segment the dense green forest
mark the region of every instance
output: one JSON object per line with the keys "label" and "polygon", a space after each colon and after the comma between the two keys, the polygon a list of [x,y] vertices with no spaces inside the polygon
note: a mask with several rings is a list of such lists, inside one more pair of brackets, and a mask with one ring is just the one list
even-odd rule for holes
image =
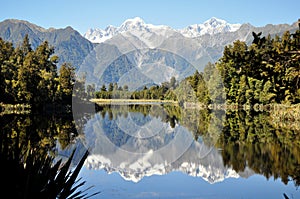
{"label": "dense green forest", "polygon": [[169,82],[164,82],[159,86],[160,85],[156,85],[149,87],[145,86],[141,89],[133,91],[129,91],[129,89],[127,85],[125,85],[121,87],[116,83],[110,83],[106,89],[106,85],[102,85],[100,91],[95,92],[95,96],[96,98],[107,99],[150,99],[171,100],[177,100],[176,93],[175,95],[174,90],[178,85],[175,77],[172,77]]}
{"label": "dense green forest", "polygon": [[72,95],[72,91],[75,80],[75,71],[73,67],[67,63],[62,65],[59,70],[57,69],[58,57],[54,55],[54,48],[49,45],[47,41],[44,42],[34,50],[32,48],[29,42],[28,36],[26,35],[21,46],[14,47],[12,43],[4,41],[0,37],[0,63],[1,67],[0,74],[0,89],[1,95],[0,100],[2,103],[15,104],[29,104],[33,108],[40,108],[46,105],[61,104],[70,104]]}
{"label": "dense green forest", "polygon": [[[277,35],[274,39],[269,35],[263,38],[260,33],[257,34],[253,32],[253,42],[249,45],[242,41],[237,40],[231,45],[226,46],[222,57],[214,64],[209,63],[202,73],[197,72],[192,76],[187,78],[197,95],[199,102],[209,103],[212,99],[215,102],[222,98],[222,92],[219,85],[223,84],[226,96],[223,96],[226,100],[226,104],[244,104],[253,105],[257,103],[262,104],[276,103],[295,104],[300,102],[300,29],[293,33],[286,31],[281,37]],[[215,76],[217,70],[222,81]],[[216,86],[212,86],[213,82]],[[214,94],[219,93],[219,96]]]}
{"label": "dense green forest", "polygon": [[[268,178],[274,177],[275,179],[280,178],[286,184],[290,181],[294,181],[295,185],[299,187],[300,183],[299,172],[300,142],[299,125],[293,125],[290,120],[289,124],[278,126],[278,122],[271,121],[267,113],[261,113],[253,115],[248,114],[245,112],[241,111],[239,112],[232,112],[228,114],[224,123],[224,127],[217,142],[217,146],[223,149],[222,154],[223,160],[225,165],[232,166],[235,171],[244,171],[248,167],[257,173],[262,174]],[[300,124],[297,120],[295,123]],[[284,123],[282,120],[280,123]]]}

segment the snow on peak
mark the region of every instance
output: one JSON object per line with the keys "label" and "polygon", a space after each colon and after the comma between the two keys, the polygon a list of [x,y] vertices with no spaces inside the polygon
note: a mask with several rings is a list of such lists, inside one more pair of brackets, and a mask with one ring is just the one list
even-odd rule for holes
{"label": "snow on peak", "polygon": [[[164,175],[174,171],[179,171],[193,177],[199,177],[212,184],[223,181],[228,178],[239,178],[240,176],[237,172],[230,167],[228,167],[213,165],[217,163],[215,162],[210,163],[212,164],[204,165],[199,162],[183,162],[177,165],[163,164],[156,164],[144,157],[132,162],[122,162],[116,167],[112,166],[114,161],[109,159],[109,158],[99,154],[92,154],[94,155],[89,155],[84,165],[89,169],[97,170],[102,169],[109,173],[118,172],[126,181],[138,182],[147,176],[160,175]],[[148,155],[146,152],[146,156]]]}
{"label": "snow on peak", "polygon": [[84,37],[94,43],[100,43],[105,41],[113,37],[114,35],[127,32],[134,33],[134,35],[139,37],[143,35],[147,34],[149,39],[151,36],[151,34],[154,34],[167,37],[170,36],[170,32],[177,32],[181,33],[184,37],[196,37],[201,36],[205,34],[215,34],[225,32],[234,32],[240,28],[241,24],[230,24],[224,20],[213,17],[202,24],[196,24],[188,26],[183,29],[175,30],[167,26],[163,25],[157,25],[149,24],[145,23],[143,19],[139,17],[134,18],[125,20],[119,27],[109,26],[103,30],[101,29],[89,29],[84,35]]}
{"label": "snow on peak", "polygon": [[166,29],[170,29],[169,27],[161,25],[157,26],[157,25],[150,24],[146,24],[143,19],[142,20],[139,16],[134,18],[125,20],[119,27],[115,27],[111,25],[106,28],[104,29],[106,30],[98,29],[89,29],[84,35],[84,37],[94,43],[100,43],[105,41],[111,38],[115,35],[120,33],[129,32],[133,32],[138,33],[136,32],[145,33],[154,33],[159,35],[164,34]]}
{"label": "snow on peak", "polygon": [[226,20],[219,19],[215,17],[213,17],[211,18],[203,23],[204,24],[197,24],[191,25],[183,29],[179,30],[178,31],[183,35],[186,37],[198,37],[207,34],[211,34],[209,35],[225,32],[232,32],[236,31],[240,28],[241,24],[231,24],[225,21]]}
{"label": "snow on peak", "polygon": [[116,30],[116,28],[112,26],[110,26],[105,29],[106,30],[96,29],[98,28],[92,29],[92,28],[87,31],[84,35],[85,38],[94,43],[101,43],[108,39],[109,39],[115,34]]}
{"label": "snow on peak", "polygon": [[146,29],[147,28],[147,24],[145,24],[145,23],[141,18],[137,17],[136,17],[132,19],[129,19],[125,20],[122,24],[118,29],[119,32],[123,32],[133,30],[139,30],[141,31]]}
{"label": "snow on peak", "polygon": [[135,17],[135,18],[125,20],[123,24],[145,24],[144,20],[139,17]]}
{"label": "snow on peak", "polygon": [[205,26],[210,26],[215,27],[219,25],[227,24],[227,22],[225,20],[219,19],[215,17],[213,17],[203,23]]}

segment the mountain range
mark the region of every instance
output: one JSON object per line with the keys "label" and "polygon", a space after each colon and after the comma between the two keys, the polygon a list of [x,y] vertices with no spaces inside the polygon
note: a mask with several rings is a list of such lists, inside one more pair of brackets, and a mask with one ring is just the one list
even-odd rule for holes
{"label": "mountain range", "polygon": [[[164,25],[158,25],[148,24],[143,21],[140,17],[136,17],[132,19],[128,19],[118,27],[117,27],[111,25],[104,29],[104,30],[96,28],[94,29],[89,29],[83,36],[94,43],[102,43],[118,34],[129,32],[135,35],[147,40],[146,36],[153,34],[159,35],[165,38],[169,37],[175,33],[179,33],[186,37],[191,38],[198,37],[206,34],[210,34],[210,35],[219,33],[230,32],[234,32],[240,28],[241,24],[230,24],[223,20],[213,17],[202,24],[196,24],[190,25],[185,28],[177,30],[171,28],[171,27]],[[146,43],[151,45],[155,41],[147,41]],[[147,39],[149,40],[152,38],[150,37]]]}
{"label": "mountain range", "polygon": [[107,84],[111,82],[116,82],[120,85],[128,84],[130,89],[136,89],[145,85],[150,85],[159,84],[169,80],[173,76],[180,80],[193,73],[196,69],[202,71],[205,65],[209,62],[216,62],[222,55],[224,46],[231,44],[236,40],[242,40],[249,44],[253,40],[252,36],[252,32],[262,32],[264,37],[269,34],[272,36],[284,34],[282,33],[287,30],[293,32],[298,28],[297,23],[289,24],[268,25],[261,27],[255,27],[248,23],[240,24],[231,24],[223,20],[214,17],[201,24],[194,24],[178,30],[165,25],[154,25],[145,23],[141,18],[138,17],[124,21],[119,27],[109,26],[103,30],[99,29],[89,29],[83,36],[71,27],[67,27],[62,29],[56,29],[52,28],[46,29],[26,21],[13,19],[8,19],[0,22],[0,37],[17,45],[19,45],[26,34],[28,34],[30,42],[35,49],[43,41],[48,40],[49,44],[55,47],[55,53],[60,57],[59,66],[64,62],[69,62],[75,66],[79,75],[84,74],[86,77],[87,84],[94,84],[99,87],[103,84]]}

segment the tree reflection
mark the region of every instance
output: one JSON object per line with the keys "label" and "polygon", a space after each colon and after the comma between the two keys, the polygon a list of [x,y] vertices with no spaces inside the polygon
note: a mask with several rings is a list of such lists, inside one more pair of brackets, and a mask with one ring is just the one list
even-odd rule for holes
{"label": "tree reflection", "polygon": [[286,126],[286,128],[275,128],[268,114],[264,113],[250,115],[243,112],[230,112],[227,116],[223,131],[218,142],[218,146],[222,149],[222,153],[224,164],[233,167],[237,172],[244,171],[247,166],[257,173],[264,175],[267,179],[272,176],[276,179],[281,178],[282,182],[286,184],[291,180],[293,180],[296,186],[300,186],[300,134],[299,130],[292,129]]}
{"label": "tree reflection", "polygon": [[[280,178],[284,184],[294,180],[295,185],[300,186],[300,130],[293,125],[279,125],[272,120],[268,113],[252,113],[241,111],[221,111],[186,109],[177,106],[155,105],[131,105],[129,106],[96,106],[96,109],[101,117],[113,120],[130,117],[137,124],[148,121],[147,116],[158,118],[165,123],[169,123],[170,127],[175,128],[177,124],[185,127],[192,133],[195,140],[203,142],[208,146],[219,148],[223,158],[224,165],[232,168],[237,172],[242,172],[249,168],[256,173],[264,175],[267,179],[271,177]],[[49,177],[55,182],[54,174],[60,166],[55,166],[53,159],[57,153],[57,148],[66,149],[76,140],[80,133],[84,132],[86,122],[94,115],[90,113],[82,113],[75,123],[72,116],[68,115],[61,116],[49,115],[44,116],[24,115],[5,115],[1,117],[0,124],[1,128],[0,141],[0,166],[2,178],[4,185],[3,190],[14,198],[18,198],[25,195],[32,198],[36,196],[43,198],[48,198],[40,194],[59,193],[49,188]],[[119,135],[110,135],[121,144],[127,140]],[[137,112],[143,119],[136,118],[129,112]]]}
{"label": "tree reflection", "polygon": [[74,156],[74,151],[66,162],[62,164],[62,160],[54,161],[56,145],[57,139],[64,149],[76,135],[74,132],[75,127],[71,117],[58,118],[53,116],[39,117],[32,115],[3,115],[0,121],[1,130],[0,139],[0,168],[2,184],[1,193],[12,198],[56,198],[89,197],[93,195],[87,196],[82,192],[77,190],[84,185],[84,181],[76,181],[77,176],[88,154],[87,150],[76,167],[71,172],[71,162]]}
{"label": "tree reflection", "polygon": [[[150,115],[153,117],[160,118],[163,122],[168,123],[173,128],[178,124],[185,127],[192,133],[195,140],[202,141],[208,146],[213,146],[220,149],[223,158],[224,166],[232,167],[237,172],[242,172],[249,168],[258,174],[264,175],[268,179],[271,177],[280,178],[285,185],[292,180],[296,186],[300,186],[300,130],[293,125],[278,125],[267,112],[255,112],[211,110],[205,109],[201,110],[195,109],[186,109],[176,106],[138,105],[131,105],[129,106],[101,106],[98,110],[103,118],[108,114],[111,120],[120,117],[127,117],[129,112],[137,112],[141,113],[145,116]],[[123,141],[126,142],[126,137],[121,136]],[[120,140],[119,135],[115,135]]]}

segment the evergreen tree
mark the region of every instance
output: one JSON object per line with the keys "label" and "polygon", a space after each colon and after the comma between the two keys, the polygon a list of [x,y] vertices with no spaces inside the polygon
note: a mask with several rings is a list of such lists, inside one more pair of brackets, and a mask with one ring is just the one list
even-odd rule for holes
{"label": "evergreen tree", "polygon": [[71,100],[73,89],[73,88],[75,81],[75,68],[70,65],[70,64],[65,63],[60,67],[59,72],[58,82],[59,82],[57,94],[58,94],[59,98],[63,100],[63,101],[67,101]]}
{"label": "evergreen tree", "polygon": [[226,93],[226,99],[228,103],[252,103],[263,103],[263,104],[276,102],[277,103],[299,103],[299,97],[300,57],[299,53],[300,47],[300,31],[297,30],[293,35],[287,30],[281,37],[277,35],[274,39],[269,35],[266,37],[261,37],[261,33],[253,33],[254,38],[252,43],[249,47],[243,42],[237,41],[225,47],[223,55],[217,63],[217,68],[219,69],[224,85]]}
{"label": "evergreen tree", "polygon": [[109,83],[108,90],[110,92],[112,92],[114,89],[114,84],[113,83]]}

